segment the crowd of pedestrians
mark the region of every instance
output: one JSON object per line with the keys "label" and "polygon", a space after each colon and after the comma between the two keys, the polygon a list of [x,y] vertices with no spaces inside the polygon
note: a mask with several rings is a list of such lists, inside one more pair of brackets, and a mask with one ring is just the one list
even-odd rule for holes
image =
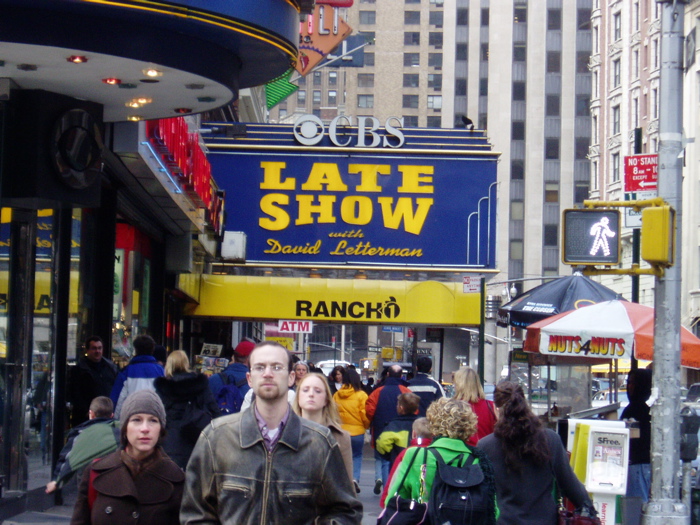
{"label": "crowd of pedestrians", "polygon": [[[418,357],[415,376],[406,382],[400,365],[387,366],[377,384],[364,383],[353,366],[335,366],[327,376],[310,363],[295,362],[294,356],[278,343],[245,340],[229,351],[230,365],[210,377],[191,370],[189,357],[182,350],[154,358],[155,340],[143,335],[134,340],[136,355],[120,374],[102,355],[102,341],[94,336],[86,342],[86,355],[76,371],[84,384],[74,388],[91,397],[86,420],[72,429],[46,492],[59,490],[74,473],[81,473],[78,497],[71,524],[92,524],[137,522],[143,524],[361,523],[363,510],[358,497],[364,446],[371,443],[375,461],[374,493],[389,514],[401,498],[429,507],[431,498],[449,501],[449,488],[443,480],[443,468],[478,469],[482,503],[465,523],[532,524],[554,525],[557,521],[557,492],[579,507],[592,507],[591,500],[569,465],[561,439],[532,413],[520,385],[508,382],[497,384],[493,402],[486,399],[477,372],[465,366],[454,373],[454,397],[447,399],[441,385],[431,377],[432,361],[427,355]],[[646,377],[638,379],[637,399],[647,395]],[[434,519],[457,522],[447,514]],[[641,465],[648,458],[634,457]]]}

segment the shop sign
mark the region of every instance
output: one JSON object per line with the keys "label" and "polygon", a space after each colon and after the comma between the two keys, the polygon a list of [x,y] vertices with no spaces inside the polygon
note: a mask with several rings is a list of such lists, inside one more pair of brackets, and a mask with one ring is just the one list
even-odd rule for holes
{"label": "shop sign", "polygon": [[313,333],[313,322],[311,321],[280,320],[278,323],[278,332],[283,333]]}
{"label": "shop sign", "polygon": [[558,355],[575,355],[591,357],[625,358],[629,356],[629,348],[631,348],[631,344],[623,338],[590,336],[587,340],[580,336],[554,335],[550,335],[547,342],[540,348],[543,353]]}
{"label": "shop sign", "polygon": [[351,301],[327,301],[323,300],[319,301],[301,300],[296,300],[296,316],[304,318],[305,317],[320,319],[348,318],[353,319],[376,320],[393,319],[399,316],[401,310],[394,297],[389,297],[384,301],[375,302]]}
{"label": "shop sign", "polygon": [[346,38],[352,33],[352,29],[339,14],[339,8],[331,5],[324,5],[317,3],[312,14],[307,16],[305,21],[300,23],[300,30],[296,71],[302,75],[307,75],[322,61],[324,57],[334,49]]}
{"label": "shop sign", "polygon": [[495,268],[496,166],[497,154],[440,155],[435,149],[423,153],[378,149],[374,152],[345,148],[337,153],[305,153],[305,147],[297,151],[217,150],[210,149],[209,158],[218,183],[230,196],[235,194],[235,203],[227,208],[225,230],[246,232],[247,237],[246,256],[248,262],[270,262],[290,264],[377,264],[389,266],[437,266]]}

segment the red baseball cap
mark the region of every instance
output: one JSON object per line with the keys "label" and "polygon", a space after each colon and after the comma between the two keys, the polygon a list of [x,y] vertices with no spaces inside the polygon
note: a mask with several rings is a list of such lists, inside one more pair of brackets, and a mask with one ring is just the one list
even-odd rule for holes
{"label": "red baseball cap", "polygon": [[234,350],[235,353],[241,357],[246,357],[250,355],[255,346],[254,342],[247,340],[243,340],[238,344]]}

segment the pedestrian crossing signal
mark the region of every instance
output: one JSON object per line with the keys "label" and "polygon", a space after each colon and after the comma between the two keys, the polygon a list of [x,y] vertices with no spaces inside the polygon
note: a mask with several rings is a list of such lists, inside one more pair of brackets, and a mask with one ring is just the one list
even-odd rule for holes
{"label": "pedestrian crossing signal", "polygon": [[582,209],[570,209],[563,212],[563,241],[562,260],[564,264],[577,265],[619,265],[621,249],[620,242],[620,210]]}

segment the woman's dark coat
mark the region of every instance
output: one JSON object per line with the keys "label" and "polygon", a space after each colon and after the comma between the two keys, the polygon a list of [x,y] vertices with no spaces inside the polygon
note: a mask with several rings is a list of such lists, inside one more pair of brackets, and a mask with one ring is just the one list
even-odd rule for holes
{"label": "woman's dark coat", "polygon": [[[150,464],[134,479],[121,458],[121,451],[118,450],[87,467],[81,481],[77,500],[70,525],[120,525],[127,524],[150,525],[179,525],[179,510],[183,492],[185,476],[181,469],[163,454],[161,458]],[[97,473],[93,483],[97,496],[90,511],[88,500],[88,487],[92,469]]]}
{"label": "woman's dark coat", "polygon": [[185,432],[181,432],[183,420],[188,404],[192,404],[215,418],[221,415],[219,408],[209,387],[208,378],[202,374],[190,372],[175,374],[172,378],[160,377],[154,383],[155,389],[163,402],[166,412],[166,436],[162,444],[164,450],[173,461],[184,470],[196,442]]}

